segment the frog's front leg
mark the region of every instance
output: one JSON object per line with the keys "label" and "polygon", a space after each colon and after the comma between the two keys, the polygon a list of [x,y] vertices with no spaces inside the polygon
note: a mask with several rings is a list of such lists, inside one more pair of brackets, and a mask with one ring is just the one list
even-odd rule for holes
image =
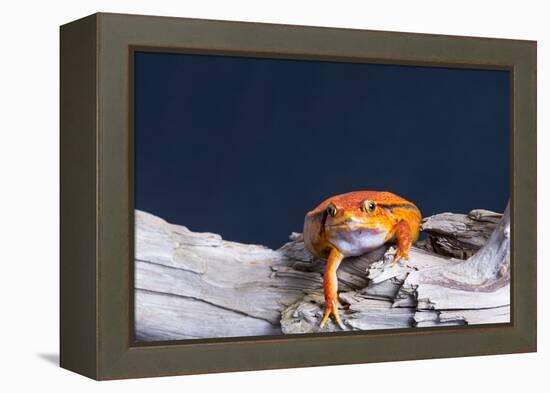
{"label": "frog's front leg", "polygon": [[396,264],[401,258],[408,259],[408,253],[412,245],[412,233],[409,225],[406,221],[402,220],[398,222],[395,228],[395,236],[397,240],[397,251],[391,264],[392,266]]}
{"label": "frog's front leg", "polygon": [[330,316],[332,314],[340,327],[344,328],[338,313],[338,288],[337,269],[344,256],[340,251],[335,248],[332,248],[329,255],[326,266],[324,276],[324,286],[325,308],[325,313],[320,325],[320,327],[323,327]]}

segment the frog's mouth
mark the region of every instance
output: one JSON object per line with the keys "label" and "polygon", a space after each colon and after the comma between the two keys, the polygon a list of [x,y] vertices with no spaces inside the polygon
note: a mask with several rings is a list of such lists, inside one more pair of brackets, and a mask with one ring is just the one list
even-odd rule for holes
{"label": "frog's mouth", "polygon": [[366,224],[352,224],[354,225],[346,224],[338,224],[332,225],[327,227],[328,231],[335,232],[360,232],[361,235],[371,235],[373,236],[378,235],[384,232],[378,228],[370,226]]}
{"label": "frog's mouth", "polygon": [[364,221],[358,220],[351,218],[339,223],[327,225],[327,229],[331,230],[334,229],[345,229],[349,230],[360,229],[364,230],[371,234],[378,234],[383,231],[380,231],[377,224],[369,223],[365,223]]}

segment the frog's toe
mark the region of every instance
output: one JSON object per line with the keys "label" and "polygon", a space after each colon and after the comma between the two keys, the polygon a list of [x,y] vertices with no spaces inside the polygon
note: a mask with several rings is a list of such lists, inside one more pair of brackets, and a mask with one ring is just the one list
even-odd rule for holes
{"label": "frog's toe", "polygon": [[344,326],[340,318],[338,310],[338,302],[334,300],[335,301],[329,301],[326,303],[326,307],[324,315],[322,320],[320,324],[320,328],[323,328],[326,323],[331,315],[333,315],[336,322],[341,329],[344,329]]}
{"label": "frog's toe", "polygon": [[394,256],[393,260],[390,265],[393,266],[395,266],[399,261],[404,260],[409,260],[409,257],[407,253],[403,253],[398,250]]}

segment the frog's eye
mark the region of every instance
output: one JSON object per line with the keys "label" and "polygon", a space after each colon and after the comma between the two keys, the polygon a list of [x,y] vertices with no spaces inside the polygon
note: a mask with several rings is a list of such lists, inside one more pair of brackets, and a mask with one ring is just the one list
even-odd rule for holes
{"label": "frog's eye", "polygon": [[365,200],[362,204],[361,206],[361,210],[366,213],[372,213],[374,212],[376,208],[376,204],[374,201],[370,200]]}
{"label": "frog's eye", "polygon": [[336,206],[332,203],[330,203],[326,208],[327,213],[331,216],[333,217],[337,214],[337,210]]}

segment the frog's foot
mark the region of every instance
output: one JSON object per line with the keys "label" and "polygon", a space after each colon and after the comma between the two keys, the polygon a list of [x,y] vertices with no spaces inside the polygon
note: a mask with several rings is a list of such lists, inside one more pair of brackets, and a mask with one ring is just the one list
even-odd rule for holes
{"label": "frog's foot", "polygon": [[391,267],[395,266],[400,260],[409,260],[409,257],[407,253],[400,252],[399,248],[394,256],[393,260],[390,264]]}
{"label": "frog's foot", "polygon": [[336,300],[330,300],[326,301],[326,307],[324,315],[322,320],[320,324],[320,328],[323,328],[330,316],[332,314],[338,325],[341,329],[344,329],[344,326],[340,318],[338,311],[338,301]]}

